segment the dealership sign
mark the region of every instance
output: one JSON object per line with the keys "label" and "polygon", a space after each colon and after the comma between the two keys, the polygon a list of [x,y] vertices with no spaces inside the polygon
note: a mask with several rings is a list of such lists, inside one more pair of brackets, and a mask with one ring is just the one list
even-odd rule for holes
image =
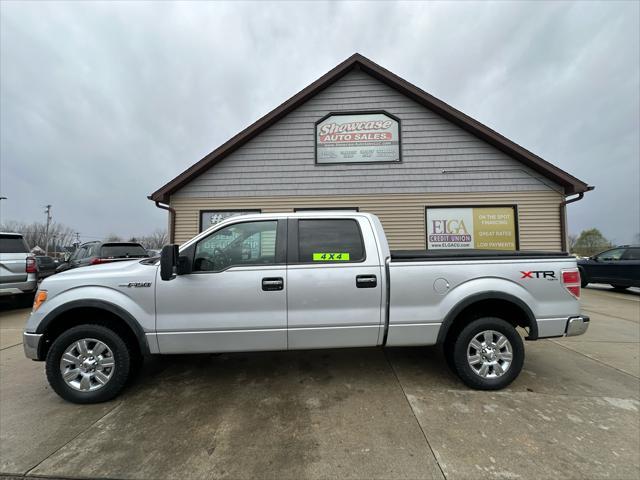
{"label": "dealership sign", "polygon": [[327,117],[316,124],[316,162],[320,164],[325,163],[400,162],[400,132],[398,120],[384,113],[362,113],[360,114],[334,114]]}
{"label": "dealership sign", "polygon": [[426,208],[427,249],[475,249],[498,250],[518,250],[517,226],[515,206],[501,206],[499,207],[460,207]]}

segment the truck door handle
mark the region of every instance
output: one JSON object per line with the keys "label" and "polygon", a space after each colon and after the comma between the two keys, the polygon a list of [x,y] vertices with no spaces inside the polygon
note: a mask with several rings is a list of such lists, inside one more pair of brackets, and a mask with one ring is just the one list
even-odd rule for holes
{"label": "truck door handle", "polygon": [[279,277],[268,277],[262,279],[262,291],[276,291],[283,290],[284,284],[283,278]]}
{"label": "truck door handle", "polygon": [[357,275],[356,278],[356,288],[375,288],[377,285],[377,279],[376,275]]}

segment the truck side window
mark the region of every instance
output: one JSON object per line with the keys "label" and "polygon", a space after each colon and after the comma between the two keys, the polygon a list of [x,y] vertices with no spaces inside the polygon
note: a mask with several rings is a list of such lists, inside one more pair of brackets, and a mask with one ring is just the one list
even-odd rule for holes
{"label": "truck side window", "polygon": [[328,263],[359,262],[364,260],[365,254],[362,236],[357,221],[350,219],[302,219],[298,221],[299,263]]}
{"label": "truck side window", "polygon": [[211,234],[198,242],[195,250],[193,271],[220,271],[232,266],[253,265],[267,265],[275,263],[277,221],[262,221],[238,223],[221,229]]}

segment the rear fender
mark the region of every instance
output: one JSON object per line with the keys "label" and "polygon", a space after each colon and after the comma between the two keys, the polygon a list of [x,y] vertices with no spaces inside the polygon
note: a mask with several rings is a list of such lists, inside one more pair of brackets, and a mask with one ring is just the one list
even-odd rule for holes
{"label": "rear fender", "polygon": [[[461,312],[475,303],[488,300],[495,300],[508,301],[521,309],[525,315],[530,328],[528,339],[536,339],[538,335],[538,328],[535,315],[530,306],[535,304],[535,300],[529,292],[517,283],[500,278],[482,278],[463,283],[457,286],[445,296],[441,304],[444,320],[438,334],[438,343],[442,343],[446,337],[449,329]],[[495,316],[500,318],[500,312],[496,311]]]}

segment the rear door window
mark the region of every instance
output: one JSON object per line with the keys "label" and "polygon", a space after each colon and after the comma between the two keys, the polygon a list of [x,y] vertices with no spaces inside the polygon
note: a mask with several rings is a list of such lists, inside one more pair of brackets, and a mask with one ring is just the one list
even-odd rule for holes
{"label": "rear door window", "polygon": [[298,224],[298,258],[300,263],[331,263],[360,262],[365,259],[365,251],[361,232],[356,220],[350,219],[299,219]]}
{"label": "rear door window", "polygon": [[631,247],[633,248],[628,248],[621,258],[624,260],[640,260],[640,248]]}
{"label": "rear door window", "polygon": [[23,237],[14,235],[0,235],[0,253],[28,253],[28,248],[26,243]]}

